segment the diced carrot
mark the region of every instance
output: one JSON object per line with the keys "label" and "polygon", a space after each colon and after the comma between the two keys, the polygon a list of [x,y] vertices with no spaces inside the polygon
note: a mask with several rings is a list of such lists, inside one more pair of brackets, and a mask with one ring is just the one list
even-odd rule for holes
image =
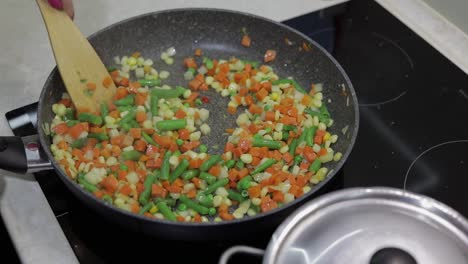
{"label": "diced carrot", "polygon": [[315,135],[318,136],[319,136],[323,137],[326,133],[326,131],[324,130],[317,130]]}
{"label": "diced carrot", "polygon": [[71,100],[67,98],[65,98],[61,99],[58,103],[58,104],[62,104],[67,107],[70,107],[72,105],[72,101]]}
{"label": "diced carrot", "polygon": [[115,157],[119,156],[121,152],[121,148],[118,146],[113,145],[111,151],[112,151],[112,155]]}
{"label": "diced carrot", "polygon": [[180,148],[182,152],[183,151],[184,152],[195,149],[196,148],[200,145],[200,141],[185,141]]}
{"label": "diced carrot", "polygon": [[129,85],[130,80],[128,78],[124,77],[122,77],[118,84],[119,85],[126,87],[130,86]]}
{"label": "diced carrot", "polygon": [[235,146],[233,146],[235,145],[229,142],[227,142],[225,146],[225,147],[224,151],[227,152],[231,152],[233,151]]}
{"label": "diced carrot", "polygon": [[68,133],[73,139],[77,139],[81,134],[82,132],[86,131],[85,126],[84,127],[83,123],[79,123],[69,128]]}
{"label": "diced carrot", "polygon": [[265,114],[265,120],[268,121],[273,121],[271,122],[275,121],[275,112],[271,111],[266,111]]}
{"label": "diced carrot", "polygon": [[185,222],[185,218],[183,216],[179,215],[177,215],[176,218],[177,221],[180,222]]}
{"label": "diced carrot", "polygon": [[274,193],[273,191],[273,198],[272,196],[273,201],[278,202],[283,202],[284,200],[284,196],[283,192],[279,191],[275,191]]}
{"label": "diced carrot", "polygon": [[102,191],[98,190],[92,193],[98,198],[101,199],[103,197],[104,193]]}
{"label": "diced carrot", "polygon": [[178,109],[175,114],[175,117],[179,119],[181,119],[185,117],[186,116],[186,112],[181,109]]}
{"label": "diced carrot", "polygon": [[189,162],[189,168],[196,169],[200,167],[203,161],[200,159],[191,159]]}
{"label": "diced carrot", "polygon": [[201,185],[201,180],[197,177],[195,177],[191,179],[191,181],[196,187],[197,188],[199,189]]}
{"label": "diced carrot", "polygon": [[91,90],[95,90],[96,88],[96,84],[92,82],[88,82],[86,85],[87,89]]}
{"label": "diced carrot", "polygon": [[134,213],[138,213],[140,211],[140,207],[138,203],[136,202],[132,204],[131,207],[131,211]]}
{"label": "diced carrot", "polygon": [[229,212],[221,212],[220,214],[219,212],[219,217],[223,219],[224,220],[228,221],[234,219],[234,216],[233,215],[228,213]]}
{"label": "diced carrot", "polygon": [[253,157],[252,163],[250,163],[254,166],[256,166],[260,163],[261,159],[258,157]]}
{"label": "diced carrot", "polygon": [[259,90],[256,94],[256,98],[260,101],[262,101],[267,95],[268,97],[268,91],[265,89],[263,88]]}
{"label": "diced carrot", "polygon": [[67,123],[63,123],[56,125],[52,130],[57,134],[62,135],[60,134],[65,134],[69,129],[67,125],[65,124]]}
{"label": "diced carrot", "polygon": [[129,132],[130,134],[133,138],[137,139],[141,138],[141,128],[130,128]]}
{"label": "diced carrot", "polygon": [[299,175],[296,178],[296,184],[300,187],[304,187],[307,183],[308,180],[307,180],[305,176]]}
{"label": "diced carrot", "polygon": [[145,165],[146,165],[147,168],[151,168],[152,169],[156,168],[160,168],[162,164],[162,159],[158,158],[160,159],[151,159],[147,160]]}
{"label": "diced carrot", "polygon": [[110,72],[111,77],[114,78],[121,76],[120,75],[119,71],[117,70],[113,70],[115,71]]}
{"label": "diced carrot", "polygon": [[135,104],[138,105],[144,105],[146,101],[147,95],[148,94],[142,93],[137,93],[135,97]]}
{"label": "diced carrot", "polygon": [[315,160],[317,156],[315,152],[313,151],[312,147],[308,146],[305,146],[303,152],[304,157],[310,162],[311,162]]}
{"label": "diced carrot", "polygon": [[269,62],[273,61],[276,57],[277,54],[275,50],[267,50],[264,56],[264,62]]}
{"label": "diced carrot", "polygon": [[261,191],[261,186],[259,185],[255,185],[257,186],[253,186],[249,188],[248,189],[249,197],[252,198],[260,197]]}
{"label": "diced carrot", "polygon": [[243,35],[243,37],[241,41],[241,45],[245,46],[246,47],[250,47],[251,43],[251,38],[247,35]]}
{"label": "diced carrot", "polygon": [[115,99],[117,100],[120,99],[125,98],[128,94],[128,90],[124,87],[120,87],[116,89]]}
{"label": "diced carrot", "polygon": [[65,141],[63,140],[58,143],[58,147],[59,149],[68,150],[68,143]]}
{"label": "diced carrot", "polygon": [[193,220],[195,222],[202,222],[202,220],[201,216],[197,213],[195,213]]}
{"label": "diced carrot", "polygon": [[208,172],[209,173],[215,176],[219,176],[221,172],[221,165],[218,165],[211,167]]}
{"label": "diced carrot", "polygon": [[139,51],[135,52],[131,55],[131,56],[135,58],[137,58],[141,56],[141,52],[137,52]]}
{"label": "diced carrot", "polygon": [[118,179],[123,181],[126,180],[126,177],[128,173],[126,170],[119,170],[118,173]]}
{"label": "diced carrot", "polygon": [[194,90],[198,90],[200,86],[201,86],[203,82],[197,79],[192,79],[189,83],[188,85],[190,89]]}
{"label": "diced carrot", "polygon": [[103,79],[102,84],[105,88],[109,88],[113,83],[113,81],[111,77],[109,76],[107,76]]}
{"label": "diced carrot", "polygon": [[301,101],[302,104],[306,106],[309,106],[310,105],[312,101],[312,97],[308,95],[304,95]]}
{"label": "diced carrot", "polygon": [[185,58],[184,61],[184,65],[189,68],[192,68],[196,69],[197,67],[197,65],[194,59],[190,57],[189,58]]}
{"label": "diced carrot", "polygon": [[202,54],[202,50],[199,48],[197,48],[194,53],[195,56],[201,56]]}
{"label": "diced carrot", "polygon": [[327,148],[321,148],[318,154],[319,156],[323,156],[327,154],[328,153],[326,149]]}
{"label": "diced carrot", "polygon": [[228,110],[227,108],[228,113],[232,114],[236,114],[237,112],[237,108],[236,107],[228,106]]}
{"label": "diced carrot", "polygon": [[292,194],[297,198],[301,196],[302,196],[303,192],[303,189],[297,185],[291,185],[291,186],[288,192]]}
{"label": "diced carrot", "polygon": [[280,118],[280,122],[286,125],[293,125],[297,124],[297,122],[296,118],[291,117],[287,116],[284,116]]}
{"label": "diced carrot", "polygon": [[271,210],[277,208],[278,206],[277,202],[276,202],[270,198],[271,197],[267,195],[261,199],[260,207],[262,212],[266,212]]}
{"label": "diced carrot", "polygon": [[136,121],[138,122],[142,122],[146,120],[146,113],[142,111],[138,111],[136,114]]}
{"label": "diced carrot", "polygon": [[197,193],[196,189],[192,189],[188,192],[187,192],[186,196],[189,198],[195,198]]}
{"label": "diced carrot", "polygon": [[238,171],[238,175],[239,179],[241,179],[245,177],[249,174],[249,170],[246,168],[242,168],[242,169]]}
{"label": "diced carrot", "polygon": [[152,189],[151,195],[154,197],[160,197],[165,198],[167,194],[167,190],[160,186],[156,184],[152,184]]}
{"label": "diced carrot", "polygon": [[255,104],[251,104],[249,108],[249,112],[251,112],[253,114],[261,114],[263,112],[263,108]]}
{"label": "diced carrot", "polygon": [[226,130],[225,128],[225,132],[229,134],[232,134],[234,131],[235,130],[231,128],[227,128]]}
{"label": "diced carrot", "polygon": [[129,171],[135,171],[136,166],[136,162],[131,160],[128,160],[123,163],[129,168]]}
{"label": "diced carrot", "polygon": [[136,140],[134,143],[134,149],[138,151],[143,152],[146,150],[147,143],[145,141],[141,140]]}
{"label": "diced carrot", "polygon": [[156,142],[157,143],[163,147],[167,147],[166,148],[170,147],[173,141],[170,136],[160,136],[154,133],[153,138]]}
{"label": "diced carrot", "polygon": [[110,116],[116,119],[120,117],[120,112],[118,110],[114,110],[110,112],[109,115]]}
{"label": "diced carrot", "polygon": [[117,190],[118,184],[118,180],[114,177],[116,176],[111,175],[107,177],[101,182],[101,185],[108,191],[113,193]]}
{"label": "diced carrot", "polygon": [[121,193],[128,196],[132,191],[132,190],[129,184],[125,184],[119,191]]}
{"label": "diced carrot", "polygon": [[178,134],[180,139],[184,140],[188,140],[190,135],[190,133],[188,129],[180,129],[179,131],[178,129]]}

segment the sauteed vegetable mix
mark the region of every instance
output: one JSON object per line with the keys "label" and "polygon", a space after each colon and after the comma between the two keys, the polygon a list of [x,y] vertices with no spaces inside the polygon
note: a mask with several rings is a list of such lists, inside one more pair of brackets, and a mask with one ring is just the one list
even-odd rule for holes
{"label": "sauteed vegetable mix", "polygon": [[[293,79],[280,76],[267,63],[275,59],[276,51],[265,52],[264,64],[233,58],[224,60],[204,57],[198,48],[192,57],[184,59],[186,83],[182,86],[171,87],[162,83],[171,75],[166,71],[157,71],[153,66],[153,60],[143,58],[138,52],[128,56],[114,58],[118,68],[109,69],[113,80],[103,80],[104,84],[113,81],[118,87],[114,101],[108,105],[102,105],[100,113],[89,113],[82,109],[75,109],[68,95],[63,93],[62,100],[53,105],[54,118],[50,127],[53,142],[51,149],[55,158],[67,175],[85,189],[106,202],[122,209],[147,216],[174,221],[201,222],[238,219],[277,208],[298,198],[327,176],[328,170],[322,164],[339,160],[342,154],[331,149],[339,136],[328,133],[326,129],[334,124],[327,109],[320,84],[312,85],[309,93]],[[216,154],[202,140],[210,137],[211,129],[207,123],[210,113],[204,106],[211,100],[202,94],[210,88],[231,99],[223,111],[236,116],[237,127],[225,129],[229,136],[222,155]],[[174,64],[175,48],[170,48],[161,54],[161,59],[168,64]],[[83,79],[83,91],[91,96],[96,85]]]}

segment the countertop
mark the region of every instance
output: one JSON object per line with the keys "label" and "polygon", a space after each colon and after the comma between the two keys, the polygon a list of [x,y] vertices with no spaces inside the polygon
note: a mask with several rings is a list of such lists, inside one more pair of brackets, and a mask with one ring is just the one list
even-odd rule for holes
{"label": "countertop", "polygon": [[[0,134],[6,136],[13,135],[3,115],[11,110],[37,101],[43,84],[55,64],[44,25],[36,4],[30,0],[1,0],[0,5],[0,34],[2,38],[0,42],[2,53],[0,60],[0,85],[2,92],[0,99]],[[0,212],[22,263],[77,263],[77,260],[38,184],[32,175],[20,175],[0,170]],[[235,1],[197,0],[193,1],[175,0],[144,0],[126,1],[104,0],[75,0],[76,23],[85,35],[89,35],[100,29],[120,20],[148,12],[166,9],[189,7],[212,7],[242,11],[260,15],[278,21],[282,21],[347,1],[345,0],[241,0]]]}

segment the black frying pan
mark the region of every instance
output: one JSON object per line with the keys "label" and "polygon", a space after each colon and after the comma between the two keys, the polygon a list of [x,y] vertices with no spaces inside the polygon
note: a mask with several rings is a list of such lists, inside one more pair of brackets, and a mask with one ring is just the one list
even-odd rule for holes
{"label": "black frying pan", "polygon": [[[154,219],[136,215],[106,204],[84,190],[76,183],[70,180],[55,161],[50,150],[51,139],[43,131],[41,124],[50,123],[54,115],[51,109],[52,104],[59,101],[65,89],[57,69],[53,70],[45,84],[39,100],[38,121],[38,133],[41,146],[59,176],[72,193],[84,203],[108,219],[131,229],[164,238],[191,240],[224,239],[255,236],[255,232],[277,225],[294,209],[318,193],[340,169],[349,155],[354,144],[358,128],[359,116],[356,95],[349,79],[341,67],[324,49],[304,35],[282,24],[256,16],[237,12],[213,9],[179,9],[152,13],[128,19],[103,29],[90,37],[90,41],[106,65],[113,66],[113,56],[120,56],[139,51],[147,58],[153,58],[156,63],[155,68],[168,70],[172,73],[167,83],[171,85],[185,85],[186,81],[182,77],[184,70],[182,63],[183,58],[191,56],[196,48],[201,48],[206,56],[213,58],[228,58],[232,56],[243,59],[262,61],[266,49],[273,49],[277,51],[277,58],[271,65],[280,76],[292,76],[308,89],[310,83],[324,83],[324,100],[329,100],[328,107],[335,122],[330,131],[340,135],[338,142],[333,146],[335,150],[343,153],[343,158],[338,162],[326,164],[331,172],[325,180],[312,188],[312,190],[293,202],[271,211],[238,220],[215,223],[183,223]],[[40,164],[30,165],[24,153],[24,139],[12,137],[2,137],[0,141],[0,167],[18,172],[32,171],[41,168]],[[202,138],[202,142],[212,145],[224,146],[226,136],[222,134],[225,128],[234,126],[235,117],[225,118],[227,102],[212,94],[208,94],[211,100],[208,107],[211,115],[209,123],[213,134],[208,138]],[[168,66],[159,60],[160,53],[173,45],[177,51],[174,65]],[[242,28],[246,29],[253,40],[250,48],[241,47]],[[303,48],[303,43],[311,47],[308,51]],[[346,127],[348,128],[343,136],[342,129]],[[289,45],[284,38],[289,40]]]}

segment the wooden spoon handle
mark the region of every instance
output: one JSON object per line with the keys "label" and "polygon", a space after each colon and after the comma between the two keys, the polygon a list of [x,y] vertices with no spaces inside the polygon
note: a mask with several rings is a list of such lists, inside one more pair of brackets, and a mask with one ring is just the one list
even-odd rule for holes
{"label": "wooden spoon handle", "polygon": [[108,71],[95,51],[88,41],[65,12],[56,9],[52,7],[44,0],[36,0],[40,9],[46,26],[56,62],[64,83],[77,109],[81,111],[99,112],[101,103],[108,103],[115,93],[116,88],[113,82],[106,85],[102,84],[104,80],[110,78]]}

